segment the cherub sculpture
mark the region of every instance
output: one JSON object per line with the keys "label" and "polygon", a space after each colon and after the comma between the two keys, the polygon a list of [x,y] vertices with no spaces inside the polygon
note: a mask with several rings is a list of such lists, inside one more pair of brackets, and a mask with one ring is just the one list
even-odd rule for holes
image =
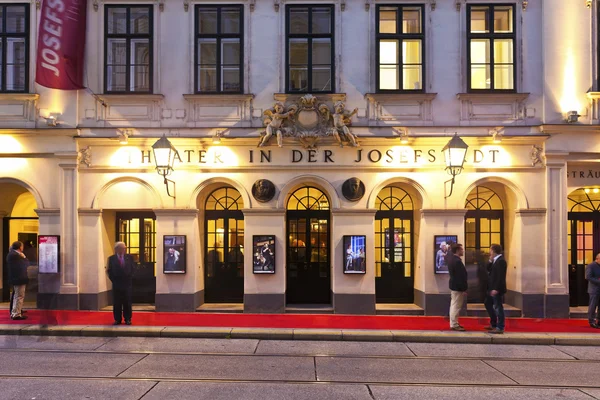
{"label": "cherub sculpture", "polygon": [[283,124],[284,120],[294,115],[294,108],[284,114],[284,107],[282,103],[278,102],[274,105],[273,109],[266,110],[263,114],[267,116],[264,120],[266,127],[266,133],[259,142],[258,147],[261,147],[268,143],[269,140],[275,131],[277,139],[277,143],[279,147],[282,147],[283,130]]}
{"label": "cherub sculpture", "polygon": [[354,147],[358,147],[357,137],[351,132],[347,125],[350,125],[351,121],[351,117],[357,113],[358,109],[356,108],[350,113],[345,110],[345,102],[339,101],[334,104],[333,125],[333,134],[335,138],[339,143],[342,148],[344,140],[350,143]]}

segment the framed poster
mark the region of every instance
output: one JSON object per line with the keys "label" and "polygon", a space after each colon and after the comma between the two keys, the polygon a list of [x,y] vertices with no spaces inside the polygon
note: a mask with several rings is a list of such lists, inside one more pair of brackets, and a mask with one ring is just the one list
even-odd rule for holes
{"label": "framed poster", "polygon": [[[385,262],[404,262],[404,247],[403,242],[404,228],[394,228],[392,233],[390,228],[385,228]],[[392,255],[393,259],[390,258],[390,249],[392,249]]]}
{"label": "framed poster", "polygon": [[60,257],[60,236],[56,235],[38,235],[38,263],[39,273],[59,273]]}
{"label": "framed poster", "polygon": [[435,274],[448,274],[447,256],[451,254],[451,250],[450,249],[452,244],[457,243],[457,235],[434,235],[434,270]]}
{"label": "framed poster", "polygon": [[355,235],[349,236],[343,236],[343,270],[344,274],[366,274],[366,236],[362,235]]}
{"label": "framed poster", "polygon": [[275,274],[275,235],[253,235],[253,274]]}
{"label": "framed poster", "polygon": [[187,256],[186,247],[186,235],[165,235],[163,238],[164,260],[163,269],[163,273],[168,274],[186,274],[186,260]]}

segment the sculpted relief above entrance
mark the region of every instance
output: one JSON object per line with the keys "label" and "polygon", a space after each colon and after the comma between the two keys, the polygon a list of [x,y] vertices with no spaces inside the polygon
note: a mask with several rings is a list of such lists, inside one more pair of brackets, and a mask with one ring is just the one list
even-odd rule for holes
{"label": "sculpted relief above entrance", "polygon": [[279,147],[283,147],[283,138],[291,138],[307,149],[315,149],[323,139],[331,137],[342,147],[346,145],[358,147],[358,138],[350,131],[351,119],[357,112],[356,108],[351,112],[346,110],[344,101],[338,101],[333,104],[333,108],[323,102],[319,102],[315,96],[308,94],[286,107],[282,102],[276,102],[272,108],[264,112],[264,122],[266,129],[259,141],[258,147],[267,146],[274,135]]}

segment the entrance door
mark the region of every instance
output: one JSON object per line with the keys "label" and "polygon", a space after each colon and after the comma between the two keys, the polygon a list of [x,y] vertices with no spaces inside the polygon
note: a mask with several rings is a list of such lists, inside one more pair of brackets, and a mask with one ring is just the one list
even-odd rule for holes
{"label": "entrance door", "polygon": [[[13,242],[18,240],[23,243],[24,247],[23,251],[29,262],[27,270],[29,281],[25,295],[25,302],[36,302],[37,298],[38,286],[37,239],[39,227],[39,218],[4,217],[3,220],[3,231],[4,243],[0,244],[4,249],[2,256],[5,261],[8,253]],[[4,265],[2,276],[3,282],[2,301],[10,301],[10,286],[8,282],[8,269],[5,263]]]}
{"label": "entrance door", "polygon": [[206,203],[205,231],[206,235],[205,282],[205,301],[209,303],[242,303],[244,291],[244,256],[243,252],[244,230],[243,202],[239,193],[236,189],[229,187],[218,189],[211,194]]}
{"label": "entrance door", "polygon": [[402,189],[390,186],[383,189],[379,194],[376,201],[376,206],[379,210],[375,216],[375,290],[377,303],[414,303],[414,282],[412,237],[413,229],[413,203],[407,192]]}
{"label": "entrance door", "polygon": [[134,266],[132,298],[133,303],[155,304],[156,282],[156,224],[154,212],[135,212],[117,213],[117,214],[117,231],[116,240],[124,242],[127,246],[128,253],[133,257],[135,265]]}
{"label": "entrance door", "polygon": [[587,290],[588,283],[585,278],[585,269],[588,264],[594,261],[596,254],[600,252],[600,188],[579,188],[568,195],[568,246],[567,253],[569,276],[570,307],[587,306],[589,301]]}
{"label": "entrance door", "polygon": [[586,213],[575,212],[569,213],[568,236],[569,287],[570,299],[570,307],[585,306],[589,305],[589,296],[587,292],[588,283],[585,277],[585,269],[588,264],[594,261],[596,255],[600,250],[600,213],[596,212],[592,213]]}
{"label": "entrance door", "polygon": [[330,248],[329,250],[330,236],[329,224],[330,220],[329,203],[327,197],[318,189],[311,187],[304,187],[293,193],[288,202],[287,221],[287,235],[288,239],[286,264],[286,303],[291,304],[331,304]]}
{"label": "entrance door", "polygon": [[500,197],[491,189],[478,185],[468,196],[465,205],[468,210],[465,217],[465,265],[468,275],[468,303],[482,303],[485,298],[487,288],[488,272],[486,267],[489,259],[489,249],[492,244],[500,244],[503,248],[503,228],[504,224],[503,213],[503,207]]}

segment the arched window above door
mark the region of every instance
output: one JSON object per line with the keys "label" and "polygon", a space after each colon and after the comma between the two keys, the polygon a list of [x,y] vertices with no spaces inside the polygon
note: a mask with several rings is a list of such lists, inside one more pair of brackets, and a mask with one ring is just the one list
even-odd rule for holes
{"label": "arched window above door", "polygon": [[329,201],[326,195],[319,189],[312,187],[303,187],[292,193],[287,202],[287,210],[330,210]]}
{"label": "arched window above door", "polygon": [[206,201],[205,210],[239,210],[243,209],[243,201],[241,195],[237,189],[230,187],[223,187],[218,189],[217,189],[211,193]]}
{"label": "arched window above door", "polygon": [[403,210],[408,211],[413,210],[413,202],[409,194],[404,190],[397,187],[389,186],[382,189],[378,195],[375,204],[376,209],[383,211],[386,210]]}
{"label": "arched window above door", "polygon": [[492,189],[482,186],[476,186],[467,197],[465,204],[465,208],[471,210],[503,210],[503,206],[500,198]]}
{"label": "arched window above door", "polygon": [[569,194],[568,199],[568,212],[595,212],[600,211],[600,189],[596,188],[579,188]]}

